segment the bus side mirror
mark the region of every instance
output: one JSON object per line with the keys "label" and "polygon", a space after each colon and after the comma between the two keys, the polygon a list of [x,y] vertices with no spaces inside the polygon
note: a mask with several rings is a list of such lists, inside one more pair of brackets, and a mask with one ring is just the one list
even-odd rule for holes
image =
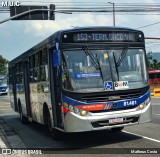
{"label": "bus side mirror", "polygon": [[53,66],[55,67],[59,67],[60,65],[60,50],[54,50],[53,53],[52,58],[53,56]]}

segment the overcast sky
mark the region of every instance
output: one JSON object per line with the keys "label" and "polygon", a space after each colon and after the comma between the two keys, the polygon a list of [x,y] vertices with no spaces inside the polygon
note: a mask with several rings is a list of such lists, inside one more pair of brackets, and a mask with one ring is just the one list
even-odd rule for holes
{"label": "overcast sky", "polygon": [[[0,24],[0,55],[1,55],[9,60],[11,60],[32,47],[39,42],[43,40],[56,31],[61,29],[70,28],[73,26],[113,26],[112,14],[104,14],[106,13],[100,14],[82,13],[80,14],[56,14],[56,21],[10,21]],[[135,28],[158,22],[160,22],[160,15],[128,15],[127,13],[122,15],[116,15],[116,26]],[[24,3],[24,0],[18,0],[23,4],[28,4],[32,5],[35,4],[31,2],[29,3],[25,3],[31,1],[52,2],[50,3],[59,2],[91,2],[106,3],[106,6],[112,4],[108,4],[106,0],[49,0],[26,0]],[[144,33],[146,37],[160,37],[160,24],[159,24],[143,28],[141,29]],[[108,0],[111,2],[119,4],[122,3],[158,3],[160,0],[140,0],[142,1],[136,0]],[[160,52],[160,41],[150,41],[146,40],[146,47],[147,51]],[[0,13],[0,20],[4,19],[10,16],[9,13]],[[0,0],[0,6],[2,1]],[[149,43],[151,42],[157,42],[155,43]]]}

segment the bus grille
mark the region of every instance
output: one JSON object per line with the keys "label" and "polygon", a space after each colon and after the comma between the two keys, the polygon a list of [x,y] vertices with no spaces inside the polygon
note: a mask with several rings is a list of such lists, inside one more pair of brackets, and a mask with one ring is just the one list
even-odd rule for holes
{"label": "bus grille", "polygon": [[92,126],[95,128],[107,126],[112,126],[122,124],[137,123],[139,119],[139,116],[134,116],[136,117],[128,117],[124,118],[123,122],[119,123],[115,123],[111,124],[110,125],[109,120],[101,121],[91,122]]}
{"label": "bus grille", "polygon": [[[128,93],[124,94],[126,93],[120,94],[111,94],[113,95],[109,94],[111,95],[107,94],[100,95],[98,96],[99,95],[94,96],[96,95],[90,96],[83,96],[81,99],[82,101],[87,103],[94,102],[106,102],[119,100],[130,99],[137,98],[143,95],[145,93],[139,92],[135,92],[137,93]],[[113,100],[112,98],[112,100],[109,98],[113,96],[118,96],[119,98]]]}

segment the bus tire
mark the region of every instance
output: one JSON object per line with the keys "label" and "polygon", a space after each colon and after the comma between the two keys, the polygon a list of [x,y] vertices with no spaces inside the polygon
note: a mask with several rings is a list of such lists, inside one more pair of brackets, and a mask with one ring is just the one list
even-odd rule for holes
{"label": "bus tire", "polygon": [[122,131],[124,127],[118,127],[116,128],[111,128],[111,131],[114,132],[118,132]]}
{"label": "bus tire", "polygon": [[56,130],[57,129],[52,128],[51,118],[49,112],[48,114],[48,125],[47,123],[49,133],[52,139],[57,140],[61,139],[60,138],[60,131]]}
{"label": "bus tire", "polygon": [[27,118],[24,116],[22,111],[21,106],[19,111],[21,112],[19,112],[20,116],[20,120],[22,124],[27,124],[28,122]]}

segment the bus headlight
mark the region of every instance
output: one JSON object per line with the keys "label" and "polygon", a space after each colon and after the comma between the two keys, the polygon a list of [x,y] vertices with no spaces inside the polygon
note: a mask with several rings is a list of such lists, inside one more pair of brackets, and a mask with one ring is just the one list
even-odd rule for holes
{"label": "bus headlight", "polygon": [[145,106],[146,106],[151,102],[151,98],[149,97],[148,97],[145,102]]}
{"label": "bus headlight", "polygon": [[80,113],[80,109],[75,107],[74,108],[74,113],[79,114]]}
{"label": "bus headlight", "polygon": [[151,98],[149,96],[143,103],[139,105],[139,107],[141,110],[150,104],[151,100]]}
{"label": "bus headlight", "polygon": [[81,108],[78,108],[75,106],[70,105],[66,103],[64,103],[64,107],[68,110],[69,110],[75,113],[76,114],[83,116],[86,116],[88,113],[88,111],[80,109]]}
{"label": "bus headlight", "polygon": [[74,111],[74,107],[70,105],[68,107],[69,110]]}
{"label": "bus headlight", "polygon": [[140,104],[139,107],[141,110],[144,108],[144,104]]}
{"label": "bus headlight", "polygon": [[88,112],[84,110],[81,110],[81,114],[82,116],[86,116]]}

